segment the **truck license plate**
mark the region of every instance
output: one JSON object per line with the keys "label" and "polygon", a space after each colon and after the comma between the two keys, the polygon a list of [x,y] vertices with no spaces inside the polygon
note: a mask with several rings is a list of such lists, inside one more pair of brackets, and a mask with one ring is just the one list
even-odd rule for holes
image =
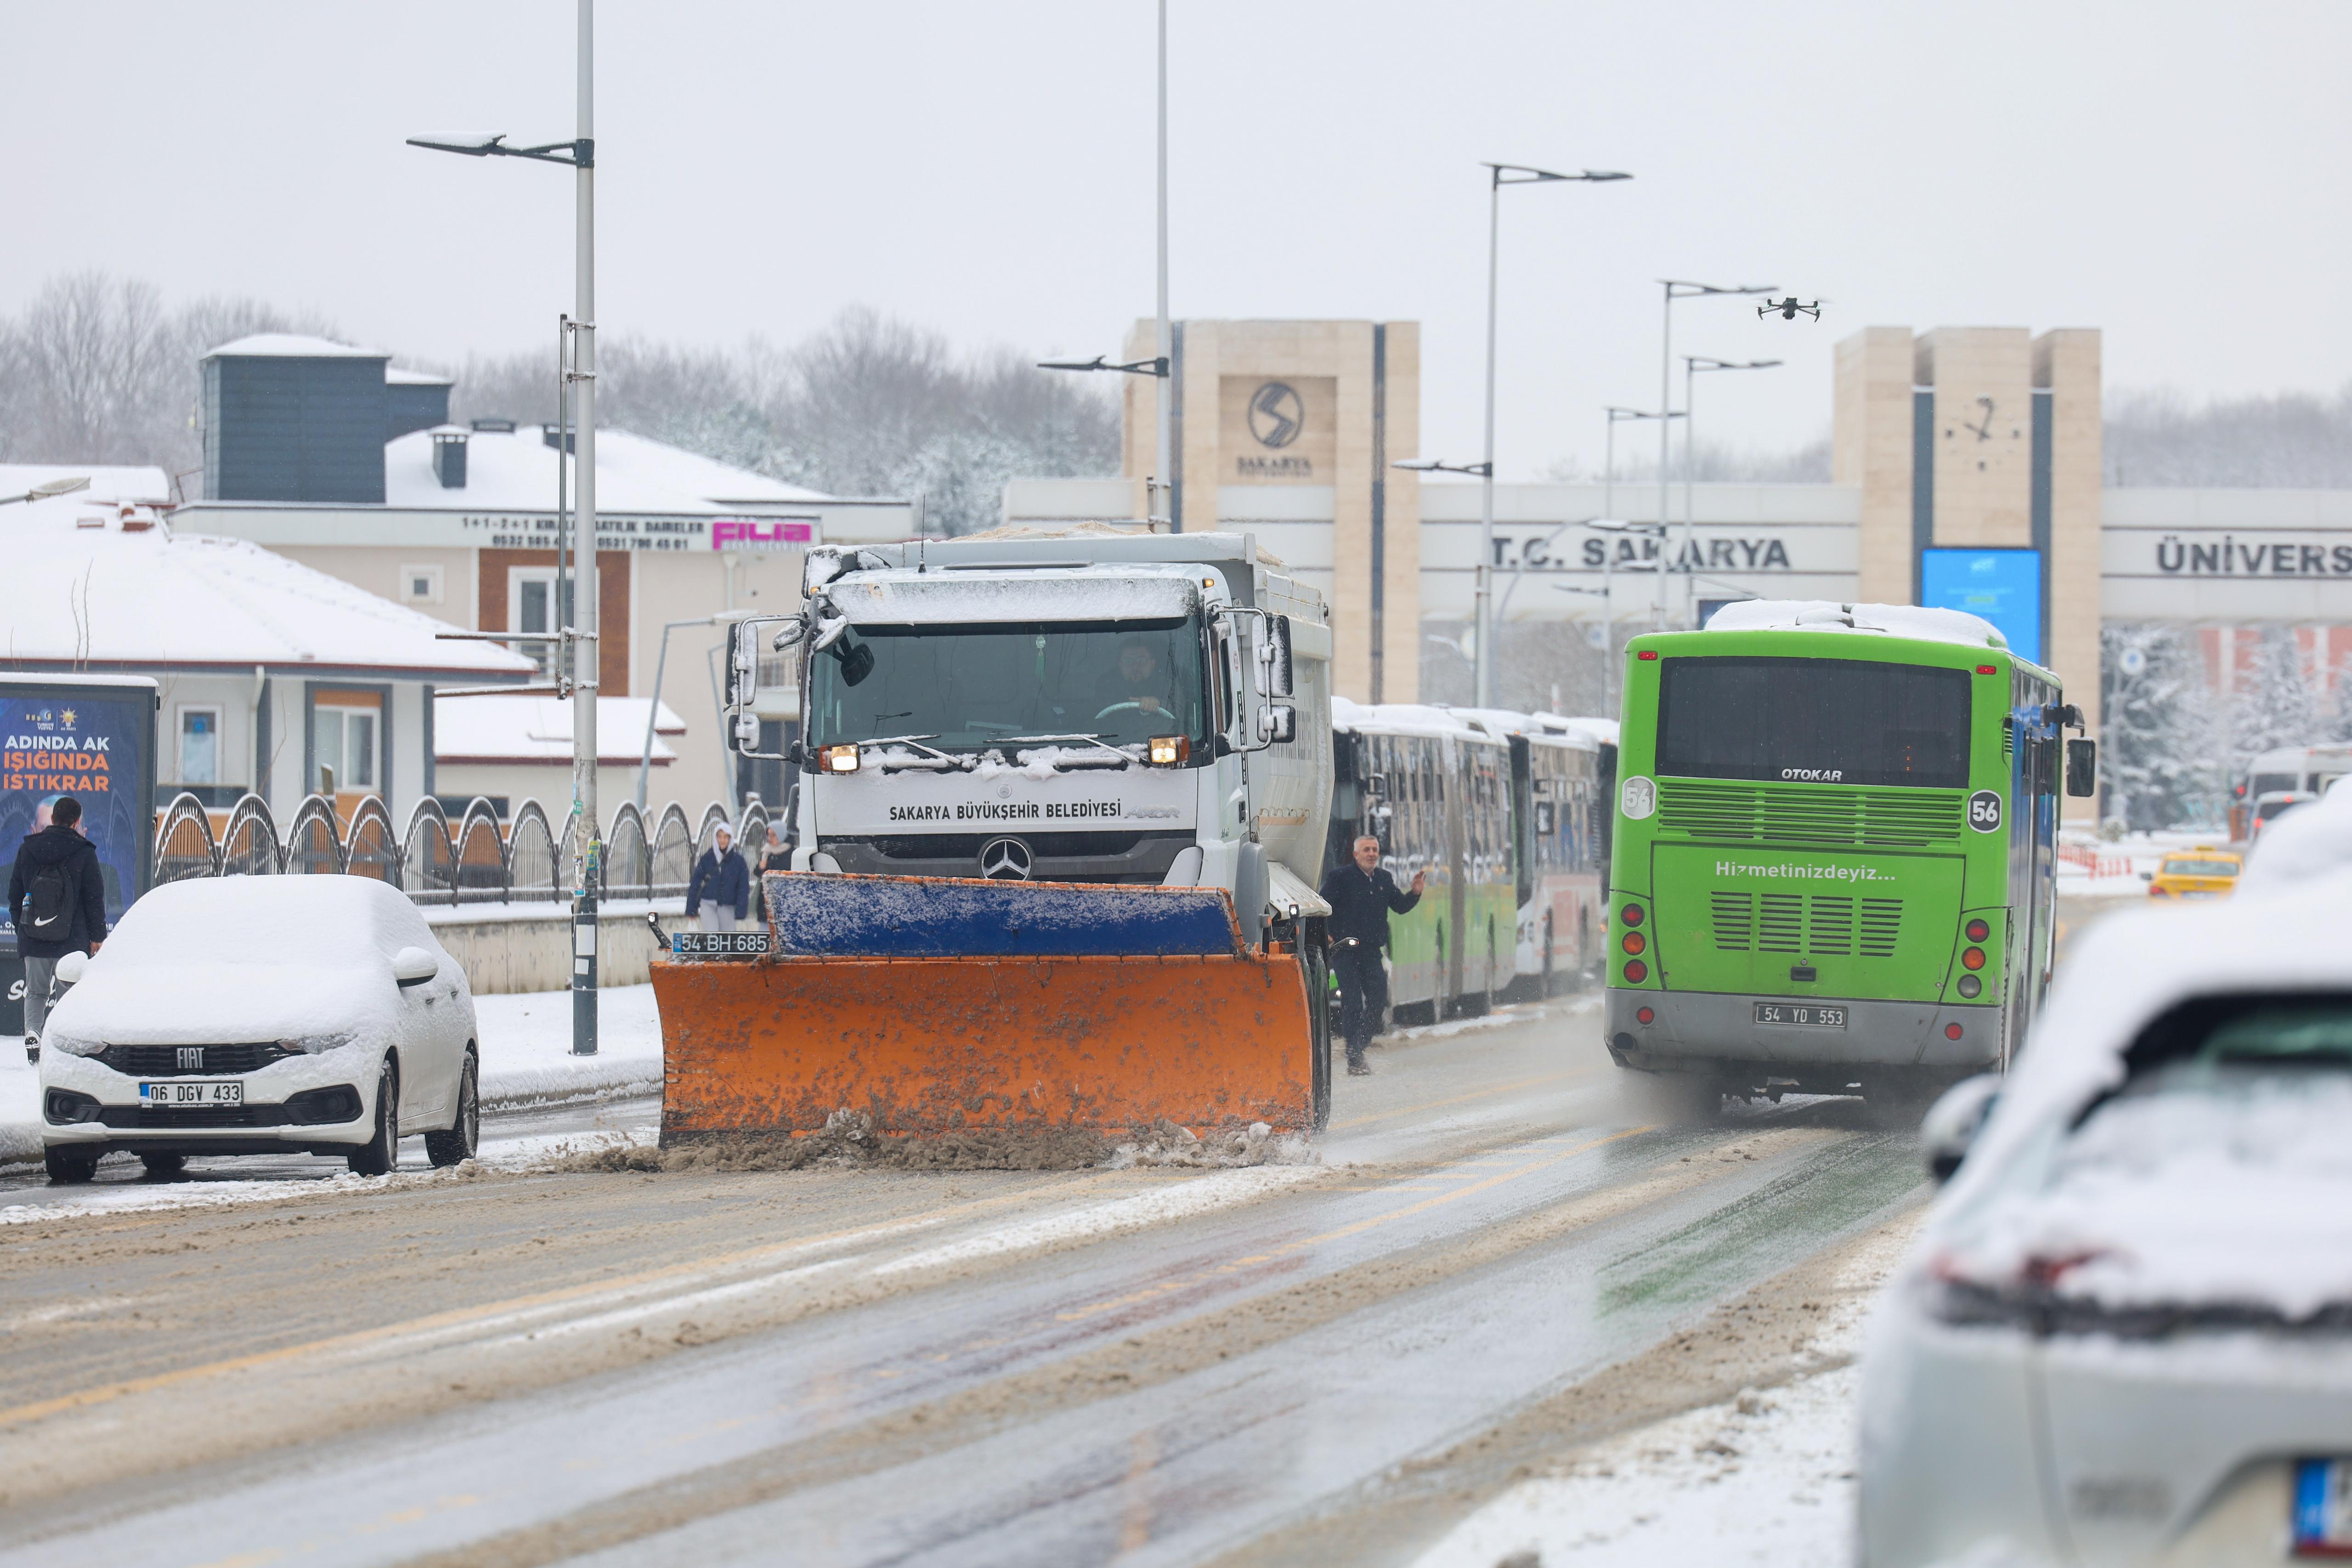
{"label": "truck license plate", "polygon": [[1760,1002],[1754,1003],[1754,1022],[1759,1025],[1807,1026],[1843,1029],[1847,1026],[1847,1008],[1842,1005]]}
{"label": "truck license plate", "polygon": [[770,952],[770,934],[762,928],[738,931],[677,931],[671,933],[672,956],[717,957],[757,957]]}
{"label": "truck license plate", "polygon": [[139,1087],[142,1108],[155,1109],[232,1106],[242,1105],[242,1080],[182,1080],[172,1082],[142,1082]]}
{"label": "truck license plate", "polygon": [[2342,1458],[2305,1458],[2296,1462],[2291,1516],[2293,1555],[2299,1557],[2338,1558],[2352,1556],[2352,1462]]}

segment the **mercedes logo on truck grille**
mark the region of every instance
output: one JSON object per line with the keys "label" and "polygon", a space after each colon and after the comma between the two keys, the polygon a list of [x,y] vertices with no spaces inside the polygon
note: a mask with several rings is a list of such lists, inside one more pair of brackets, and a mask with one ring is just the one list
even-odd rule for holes
{"label": "mercedes logo on truck grille", "polygon": [[982,878],[992,879],[1028,880],[1031,877],[1034,860],[1030,847],[1017,837],[999,837],[987,842],[980,852],[979,862]]}

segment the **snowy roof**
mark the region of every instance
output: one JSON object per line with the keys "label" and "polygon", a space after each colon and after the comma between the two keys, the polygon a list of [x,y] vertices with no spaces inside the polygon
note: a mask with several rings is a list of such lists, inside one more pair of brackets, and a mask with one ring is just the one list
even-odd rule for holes
{"label": "snowy roof", "polygon": [[170,499],[170,479],[160,467],[59,464],[0,464],[0,498],[26,494],[38,485],[64,479],[87,478],[90,482],[88,488],[67,498],[69,503],[102,500],[162,502]]}
{"label": "snowy roof", "polygon": [[386,384],[455,386],[454,377],[441,374],[387,366],[384,375]]}
{"label": "snowy roof", "polygon": [[1726,605],[1709,618],[1704,630],[1711,632],[1769,629],[1875,633],[1914,639],[1998,649],[2007,648],[2006,639],[1990,623],[1967,612],[1908,605],[1759,599]]}
{"label": "snowy roof", "polygon": [[1612,719],[1570,716],[1545,713],[1535,716],[1547,725],[1557,725],[1587,736],[1596,743],[1614,746],[1619,744],[1619,721]]}
{"label": "snowy roof", "polygon": [[[434,739],[436,762],[446,764],[530,763],[569,764],[572,759],[572,701],[550,697],[498,695],[436,699]],[[597,698],[597,736],[600,763],[614,764],[637,763],[643,750],[650,699],[621,697]],[[666,702],[659,707],[652,758],[657,766],[674,760],[677,752],[659,737],[685,735],[686,723]]]}
{"label": "snowy roof", "polygon": [[[783,483],[624,431],[598,430],[596,443],[597,509],[606,514],[713,515],[739,507],[762,508],[829,500],[825,493]],[[385,508],[459,510],[552,511],[557,489],[557,451],[535,424],[512,432],[468,430],[465,486],[444,489],[431,464],[435,430],[410,431],[385,447]]]}
{"label": "snowy roof", "polygon": [[1335,730],[1433,737],[1447,737],[1493,744],[1494,736],[1468,724],[1445,708],[1417,704],[1360,704],[1336,695],[1332,700],[1332,721]]}
{"label": "snowy roof", "polygon": [[1496,736],[1526,735],[1533,743],[1547,743],[1597,751],[1598,740],[1591,731],[1572,726],[1569,721],[1549,714],[1533,714],[1514,710],[1439,705],[1445,710]]}
{"label": "snowy roof", "polygon": [[1004,572],[955,571],[921,574],[899,568],[854,573],[835,579],[820,590],[835,612],[859,625],[990,623],[1078,620],[1139,621],[1177,619],[1197,611],[1200,595],[1187,566],[1125,564]]}
{"label": "snowy roof", "polygon": [[202,358],[234,357],[328,357],[384,359],[389,357],[385,351],[346,344],[314,336],[265,332],[238,339],[208,351]]}
{"label": "snowy roof", "polygon": [[531,662],[490,642],[436,642],[436,634],[457,629],[249,542],[173,532],[150,508],[96,501],[79,493],[12,508],[5,519],[7,568],[20,582],[44,584],[45,591],[14,595],[0,662],[82,666],[289,668],[501,681],[530,676]]}

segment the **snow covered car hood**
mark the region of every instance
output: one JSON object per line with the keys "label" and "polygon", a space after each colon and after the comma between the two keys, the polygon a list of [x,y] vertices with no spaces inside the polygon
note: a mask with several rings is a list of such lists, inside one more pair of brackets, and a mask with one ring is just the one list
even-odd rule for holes
{"label": "snow covered car hood", "polygon": [[2131,910],[2108,917],[2080,938],[1985,1128],[1931,1217],[1913,1266],[1948,1284],[2094,1310],[2231,1308],[2298,1321],[2324,1309],[2352,1311],[2352,1144],[2342,1132],[2352,1118],[2352,1075],[2321,1074],[2289,1089],[2249,1080],[2240,1091],[2126,1093],[2126,1052],[2151,1022],[2191,998],[2294,992],[2352,992],[2352,873],[2274,890],[2260,900]]}
{"label": "snow covered car hood", "polygon": [[73,987],[51,1015],[51,1029],[59,1035],[110,1044],[206,1044],[351,1035],[380,1038],[391,1036],[396,1022],[397,989],[383,962],[337,966],[267,963],[234,963],[106,965],[102,953],[82,983]]}

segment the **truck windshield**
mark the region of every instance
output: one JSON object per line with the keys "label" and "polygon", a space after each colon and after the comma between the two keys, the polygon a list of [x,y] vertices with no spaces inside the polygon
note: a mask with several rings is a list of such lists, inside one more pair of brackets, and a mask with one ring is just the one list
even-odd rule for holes
{"label": "truck windshield", "polygon": [[1203,723],[1203,668],[1198,622],[1188,620],[1146,622],[856,626],[812,659],[809,742],[820,745],[915,735],[940,750],[975,752],[1021,736],[1094,735],[1118,746],[1171,734],[1190,738],[1194,756],[1205,759],[1212,751]]}
{"label": "truck windshield", "polygon": [[1661,775],[1844,784],[1960,788],[1967,784],[1970,727],[1969,677],[1964,670],[1874,661],[1790,658],[1682,657],[1663,662],[1654,768]]}

